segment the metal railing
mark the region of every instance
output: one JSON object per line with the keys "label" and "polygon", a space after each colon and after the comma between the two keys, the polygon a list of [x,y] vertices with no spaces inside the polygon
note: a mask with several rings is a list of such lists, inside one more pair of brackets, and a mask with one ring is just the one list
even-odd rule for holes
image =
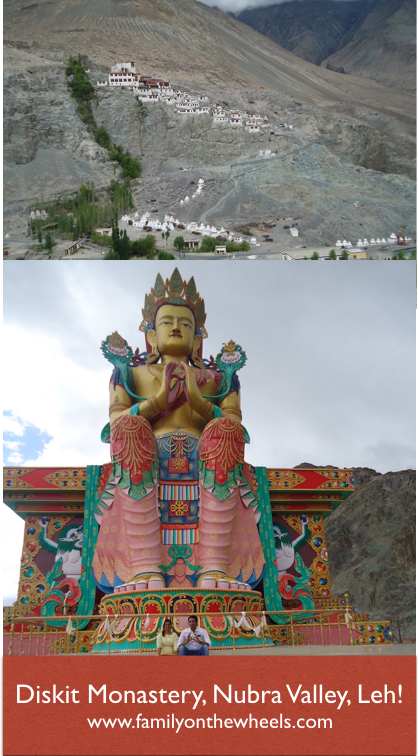
{"label": "metal railing", "polygon": [[[122,620],[135,622],[136,641],[127,653],[144,653],[155,652],[155,639],[167,614],[158,613],[77,615],[43,617],[17,614],[16,610],[5,622],[5,654],[45,656],[60,655],[77,655],[91,652],[93,648],[95,653],[113,653],[120,636],[115,636],[115,629]],[[263,648],[274,645],[299,646],[349,646],[359,642],[362,627],[360,622],[353,620],[350,606],[341,609],[317,609],[300,611],[300,619],[296,610],[286,610],[266,612],[259,611],[239,613],[194,613],[198,618],[215,619],[224,618],[224,630],[222,634],[222,644],[215,647],[235,650],[239,646]],[[171,616],[174,625],[178,619],[188,617],[191,613],[176,613]],[[208,628],[212,641],[217,639],[216,630]],[[145,628],[150,619],[154,621],[151,633]],[[53,626],[60,618],[65,624],[60,627]]]}

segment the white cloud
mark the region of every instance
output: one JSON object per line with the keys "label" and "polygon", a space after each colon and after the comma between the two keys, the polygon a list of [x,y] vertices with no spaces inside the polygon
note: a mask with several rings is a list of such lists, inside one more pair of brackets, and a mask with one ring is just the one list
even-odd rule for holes
{"label": "white cloud", "polygon": [[18,451],[19,447],[21,446],[21,442],[15,441],[4,441],[3,443],[5,448],[8,449],[15,451]]}
{"label": "white cloud", "polygon": [[238,13],[244,10],[262,7],[266,7],[296,0],[200,0],[204,4],[213,7],[217,7],[220,11]]}
{"label": "white cloud", "polygon": [[3,422],[3,431],[10,433],[17,436],[23,436],[25,431],[25,425],[19,418],[12,415],[4,415]]}
{"label": "white cloud", "polygon": [[16,452],[9,455],[8,454],[7,460],[7,464],[12,465],[21,465],[23,462],[23,457],[21,453]]}

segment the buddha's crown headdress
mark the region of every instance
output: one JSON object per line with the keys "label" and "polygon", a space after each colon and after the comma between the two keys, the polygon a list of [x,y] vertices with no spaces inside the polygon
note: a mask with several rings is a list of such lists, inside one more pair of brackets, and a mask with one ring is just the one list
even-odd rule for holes
{"label": "buddha's crown headdress", "polygon": [[208,336],[205,326],[206,317],[204,301],[200,296],[196,289],[194,278],[190,278],[189,282],[183,281],[177,267],[171,277],[165,282],[159,273],[156,279],[155,284],[150,293],[145,296],[145,301],[142,313],[143,318],[139,330],[145,332],[154,329],[155,319],[157,311],[162,305],[167,304],[180,305],[188,307],[193,313],[195,318],[197,335],[204,339]]}

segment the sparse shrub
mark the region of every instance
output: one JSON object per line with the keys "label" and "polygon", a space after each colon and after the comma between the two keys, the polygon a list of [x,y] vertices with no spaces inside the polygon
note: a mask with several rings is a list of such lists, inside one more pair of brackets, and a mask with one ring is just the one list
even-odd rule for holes
{"label": "sparse shrub", "polygon": [[163,251],[158,251],[158,260],[174,260],[175,258],[173,254]]}
{"label": "sparse shrub", "polygon": [[98,144],[103,148],[110,149],[111,145],[110,138],[107,130],[103,124],[96,129],[95,134],[95,139]]}

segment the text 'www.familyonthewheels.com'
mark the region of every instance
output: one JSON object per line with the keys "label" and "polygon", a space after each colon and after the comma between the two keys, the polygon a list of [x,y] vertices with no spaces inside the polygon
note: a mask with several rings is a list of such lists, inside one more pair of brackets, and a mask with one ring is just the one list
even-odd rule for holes
{"label": "text 'www.familyonthewheels.com'", "polygon": [[281,713],[279,718],[264,718],[258,719],[251,714],[246,718],[221,718],[216,715],[204,718],[178,718],[173,714],[158,718],[148,718],[139,713],[135,718],[126,719],[114,718],[87,719],[90,728],[122,729],[126,728],[143,729],[169,729],[177,734],[183,729],[234,729],[289,729],[293,728],[304,729],[332,729],[332,718],[299,718],[292,723],[291,718],[285,718]]}

